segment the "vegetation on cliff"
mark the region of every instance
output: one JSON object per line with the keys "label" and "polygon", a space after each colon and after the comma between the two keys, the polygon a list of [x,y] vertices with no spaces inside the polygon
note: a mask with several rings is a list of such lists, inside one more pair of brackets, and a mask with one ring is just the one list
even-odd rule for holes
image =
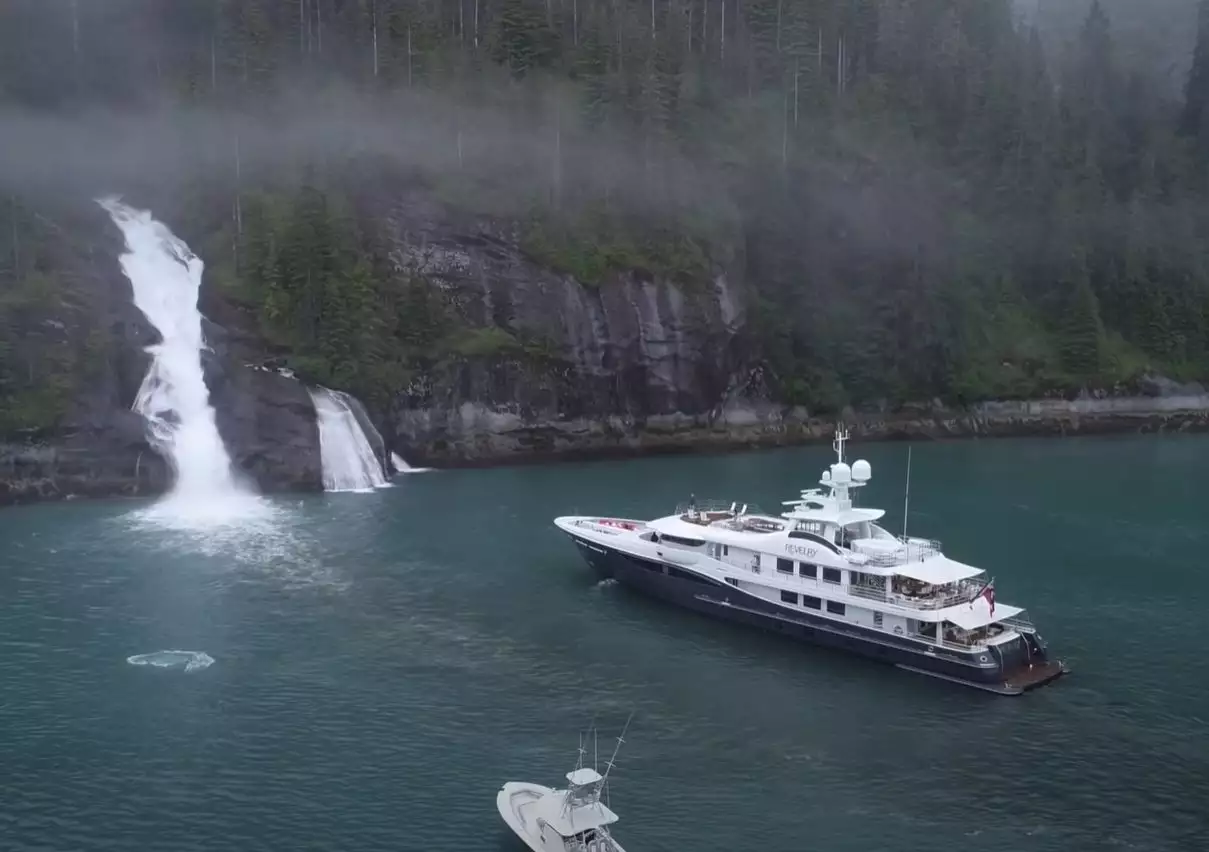
{"label": "vegetation on cliff", "polygon": [[[1150,368],[1187,379],[1209,376],[1209,3],[1201,3],[1199,37],[1180,86],[1134,50],[1153,35],[1114,27],[1100,0],[1090,0],[1078,24],[1044,31],[1046,0],[1015,6],[1008,0],[338,0],[113,0],[105,4],[45,0],[0,5],[0,121],[29,122],[35,113],[75,117],[100,105],[135,115],[194,108],[215,134],[188,169],[168,169],[155,152],[126,165],[106,159],[95,168],[188,187],[173,220],[266,341],[300,370],[384,406],[421,372],[449,358],[557,357],[542,340],[524,340],[501,324],[473,329],[456,300],[417,270],[398,269],[377,232],[384,195],[419,185],[457,215],[491,217],[532,260],[598,288],[631,270],[697,287],[721,270],[749,285],[748,348],[783,401],[816,409],[937,397],[959,401],[1046,395],[1128,382]],[[61,149],[29,150],[20,136],[0,157],[0,311],[0,432],[52,424],[87,360],[43,332],[53,294],[67,288],[25,229],[44,187],[66,177],[27,164]],[[246,123],[254,117],[281,123],[276,138]]]}

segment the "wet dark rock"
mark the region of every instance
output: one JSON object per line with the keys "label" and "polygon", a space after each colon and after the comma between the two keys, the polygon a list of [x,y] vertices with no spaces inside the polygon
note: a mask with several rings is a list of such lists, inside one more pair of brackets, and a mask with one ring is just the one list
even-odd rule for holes
{"label": "wet dark rock", "polygon": [[[413,465],[443,466],[781,445],[830,439],[835,419],[777,401],[769,376],[757,358],[744,310],[749,300],[740,257],[714,270],[710,282],[689,284],[643,274],[618,275],[591,287],[537,265],[520,250],[513,228],[448,211],[430,197],[402,191],[364,210],[368,230],[401,282],[419,276],[453,303],[466,329],[496,328],[516,345],[470,356],[441,358],[404,388],[385,409],[368,412],[387,445]],[[146,348],[159,338],[132,303],[130,286],[118,266],[121,236],[98,206],[65,217],[62,244],[50,253],[81,302],[53,318],[53,332],[71,346],[101,340],[67,418],[48,434],[0,435],[0,503],[85,496],[158,494],[169,485],[169,466],[147,443],[141,418],[129,410],[150,363]],[[202,360],[218,427],[236,468],[264,491],[319,490],[322,478],[317,425],[311,398],[300,383],[275,371],[283,353],[258,337],[253,309],[228,298],[206,279],[200,296],[207,347]],[[894,410],[885,404],[841,414],[857,439],[888,439],[1209,429],[1209,396],[1202,387],[1148,375],[1132,387],[1093,389],[1074,398],[992,403],[961,409],[926,400]]]}
{"label": "wet dark rock", "polygon": [[[146,348],[159,342],[159,335],[133,304],[131,290],[117,260],[123,248],[120,233],[98,205],[70,207],[62,229],[62,242],[50,253],[58,267],[53,272],[70,285],[73,296],[83,300],[81,306],[64,307],[59,322],[68,345],[82,348],[91,340],[93,363],[86,363],[69,413],[52,433],[0,435],[0,504],[85,496],[144,496],[160,494],[170,486],[170,465],[148,444],[143,419],[130,410],[151,361]],[[253,339],[206,319],[203,326],[209,348],[202,357],[218,427],[235,466],[264,491],[320,489],[322,480],[315,415],[307,392],[297,381],[246,365],[262,359]],[[203,282],[204,304],[214,300]]]}

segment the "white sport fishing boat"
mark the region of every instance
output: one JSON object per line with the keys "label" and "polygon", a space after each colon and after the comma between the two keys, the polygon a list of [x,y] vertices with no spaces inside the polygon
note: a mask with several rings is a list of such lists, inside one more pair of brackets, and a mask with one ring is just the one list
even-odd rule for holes
{"label": "white sport fishing boat", "polygon": [[1022,608],[996,601],[994,582],[983,570],[945,556],[938,541],[892,534],[877,523],[885,511],[853,506],[852,493],[869,482],[872,468],[866,460],[844,461],[845,430],[839,428],[833,445],[838,458],[821,476],[822,489],[806,489],[778,515],[765,514],[745,504],[682,505],[671,515],[648,521],[609,517],[563,516],[553,522],[572,539],[589,565],[601,575],[663,600],[719,618],[760,627],[803,641],[851,651],[918,673],[1006,695],[1017,695],[1057,679],[1067,668],[1053,657]]}
{"label": "white sport fishing boat", "polygon": [[534,852],[626,852],[611,835],[609,827],[620,819],[606,804],[608,775],[612,769],[624,735],[624,729],[603,776],[594,768],[584,766],[585,744],[582,738],[576,768],[566,774],[567,784],[566,789],[556,789],[528,782],[506,782],[497,795],[497,807],[502,818],[512,831]]}

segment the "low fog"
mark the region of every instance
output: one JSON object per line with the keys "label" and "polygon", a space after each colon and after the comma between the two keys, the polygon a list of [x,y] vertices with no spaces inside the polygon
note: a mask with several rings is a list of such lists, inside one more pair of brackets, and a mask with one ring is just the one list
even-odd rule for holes
{"label": "low fog", "polygon": [[0,109],[0,185],[19,191],[95,195],[151,186],[175,186],[199,180],[249,184],[309,164],[339,165],[352,162],[370,162],[397,175],[431,180],[464,176],[489,180],[496,191],[490,201],[497,204],[510,198],[518,205],[558,191],[592,197],[615,196],[651,203],[668,202],[678,207],[700,203],[713,196],[713,176],[703,174],[671,149],[582,127],[579,104],[548,89],[535,98],[528,92],[505,92],[491,104],[458,102],[448,94],[408,91],[368,96],[348,86],[326,86],[320,95],[306,90],[259,97],[254,108],[238,111],[165,102],[137,109],[94,107],[66,110]]}

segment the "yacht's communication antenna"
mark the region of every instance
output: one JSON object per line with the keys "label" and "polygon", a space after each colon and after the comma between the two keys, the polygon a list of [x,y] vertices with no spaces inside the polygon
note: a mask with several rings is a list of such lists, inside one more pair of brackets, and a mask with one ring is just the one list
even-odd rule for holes
{"label": "yacht's communication antenna", "polygon": [[837,454],[837,461],[842,464],[844,460],[844,446],[849,437],[848,432],[842,424],[837,424],[833,441],[833,448]]}
{"label": "yacht's communication antenna", "polygon": [[832,479],[831,471],[826,469],[823,473],[821,478],[823,482],[830,482]]}
{"label": "yacht's communication antenna", "polygon": [[853,480],[859,482],[867,482],[871,477],[871,465],[867,460],[859,459],[853,463],[851,470]]}

